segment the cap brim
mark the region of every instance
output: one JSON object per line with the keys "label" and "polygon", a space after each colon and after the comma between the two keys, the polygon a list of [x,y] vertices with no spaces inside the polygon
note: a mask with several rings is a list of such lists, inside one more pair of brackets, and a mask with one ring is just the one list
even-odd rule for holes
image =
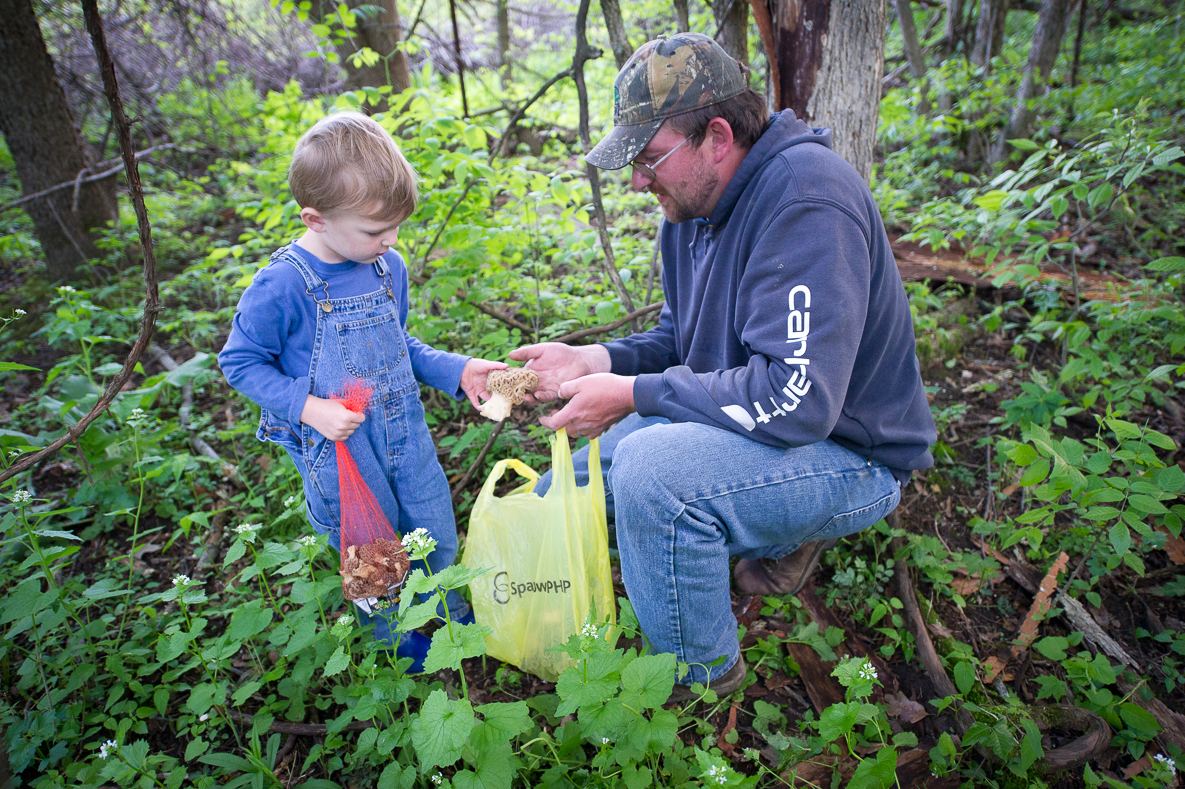
{"label": "cap brim", "polygon": [[623,168],[639,155],[661,126],[664,119],[629,126],[617,125],[583,158],[588,162],[601,169],[614,170]]}

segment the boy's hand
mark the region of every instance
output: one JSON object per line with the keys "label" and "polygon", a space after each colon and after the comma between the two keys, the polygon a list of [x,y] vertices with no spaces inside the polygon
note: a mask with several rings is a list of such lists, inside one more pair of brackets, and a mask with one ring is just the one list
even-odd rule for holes
{"label": "boy's hand", "polygon": [[365,415],[351,411],[339,402],[309,395],[301,414],[301,422],[307,424],[332,441],[340,442],[348,439],[365,420]]}
{"label": "boy's hand", "polygon": [[486,388],[487,377],[491,371],[505,369],[509,366],[505,363],[475,358],[471,358],[465,364],[461,378],[461,388],[475,408],[481,408],[482,402],[478,398],[489,399],[491,395]]}

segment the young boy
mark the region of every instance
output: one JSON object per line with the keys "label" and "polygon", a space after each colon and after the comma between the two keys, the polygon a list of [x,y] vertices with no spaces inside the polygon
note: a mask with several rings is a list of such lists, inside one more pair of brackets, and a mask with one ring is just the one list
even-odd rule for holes
{"label": "young boy", "polygon": [[[340,549],[340,507],[335,442],[346,441],[361,475],[400,535],[422,527],[438,544],[428,563],[435,573],[455,561],[457,537],[448,484],[435,452],[420,399],[418,381],[479,406],[488,372],[507,365],[432,349],[407,333],[408,275],[401,256],[393,250],[399,226],[416,208],[417,176],[389,134],[375,121],[357,112],[337,112],[319,121],[300,138],[293,153],[288,180],[307,231],[294,243],[279,249],[242,295],[228,341],[217,359],[229,384],[262,406],[258,439],[277,442],[289,452],[302,476],[309,522],[318,533],[329,533],[332,547]],[[430,641],[420,633],[393,634],[387,617],[359,612],[363,623],[374,621],[376,640],[397,645],[397,655],[416,658],[412,669],[419,672]],[[363,379],[375,392],[365,416],[329,398],[354,379]],[[449,598],[449,614],[456,620],[473,621],[467,603],[453,591]]]}

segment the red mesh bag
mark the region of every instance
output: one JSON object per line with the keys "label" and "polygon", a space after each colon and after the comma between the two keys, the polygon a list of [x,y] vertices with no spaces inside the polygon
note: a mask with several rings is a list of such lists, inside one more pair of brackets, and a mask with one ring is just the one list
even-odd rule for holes
{"label": "red mesh bag", "polygon": [[[353,600],[369,612],[382,600],[393,600],[409,568],[409,559],[403,546],[378,502],[363,479],[347,447],[346,442],[335,442],[339,479],[341,535],[340,540],[342,587],[346,599]],[[374,390],[364,382],[356,380],[347,384],[333,399],[355,413],[366,413]]]}

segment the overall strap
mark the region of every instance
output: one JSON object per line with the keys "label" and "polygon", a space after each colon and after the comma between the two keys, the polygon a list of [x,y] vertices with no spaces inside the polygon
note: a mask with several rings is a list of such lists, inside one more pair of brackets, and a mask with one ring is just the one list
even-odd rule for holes
{"label": "overall strap", "polygon": [[[318,276],[307,264],[298,253],[294,252],[290,243],[277,250],[271,257],[272,262],[281,259],[293,266],[301,275],[306,285],[306,295],[310,295],[318,305],[322,305],[322,310],[329,312],[323,308],[328,305],[329,296],[327,283]],[[322,290],[322,300],[318,300],[316,291]]]}

